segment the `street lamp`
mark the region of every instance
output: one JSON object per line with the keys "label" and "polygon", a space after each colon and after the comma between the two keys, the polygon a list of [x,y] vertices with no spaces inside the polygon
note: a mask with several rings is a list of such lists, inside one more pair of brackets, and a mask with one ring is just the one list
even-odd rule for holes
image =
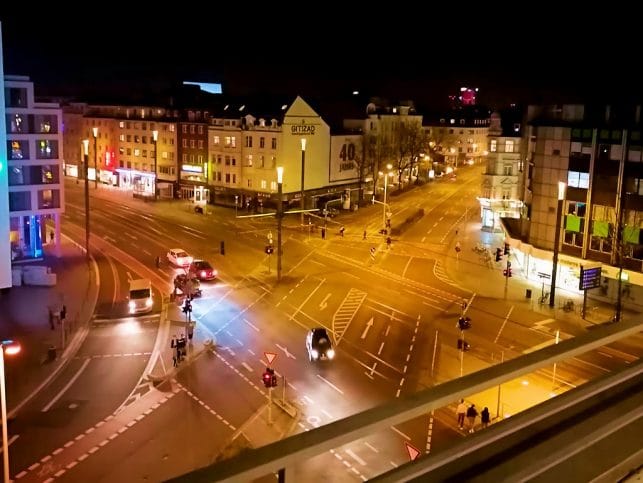
{"label": "street lamp", "polygon": [[154,183],[153,181],[154,187],[154,196],[155,202],[158,198],[157,197],[157,170],[158,152],[157,148],[158,138],[158,130],[153,130],[152,132],[154,147]]}
{"label": "street lamp", "polygon": [[88,172],[89,144],[89,140],[87,139],[82,140],[83,146],[84,157],[85,197],[85,239],[86,257],[88,261],[90,257],[89,246],[90,231],[89,204]]}
{"label": "street lamp", "polygon": [[4,477],[3,479],[4,483],[9,483],[10,481],[8,443],[7,418],[7,411],[4,362],[4,355],[14,355],[21,351],[20,344],[11,340],[6,340],[1,342],[0,355],[0,391],[1,409],[2,435],[3,441],[2,445],[3,453],[3,459]]}
{"label": "street lamp", "polygon": [[[391,174],[392,165],[393,164],[389,163],[386,165],[387,171],[384,178],[384,187],[383,220],[383,229],[387,228],[386,220],[387,204],[387,182],[388,178]],[[383,175],[385,174],[381,172],[378,174]]]}
{"label": "street lamp", "polygon": [[558,182],[558,198],[555,229],[555,236],[553,258],[553,262],[551,278],[551,285],[549,305],[553,309],[555,305],[555,297],[556,279],[558,260],[559,245],[560,241],[561,222],[563,207],[563,202],[565,197],[566,185],[564,182]]}
{"label": "street lamp", "polygon": [[306,142],[306,138],[301,138],[301,194],[300,192],[301,199],[300,201],[302,213],[301,214],[301,226],[304,227],[304,214],[303,210],[305,209],[304,188],[305,160]]}
{"label": "street lamp", "polygon": [[95,189],[97,189],[98,174],[97,163],[97,143],[98,131],[98,127],[92,127],[94,142],[94,157],[95,179]]}
{"label": "street lamp", "polygon": [[277,219],[277,281],[281,281],[282,261],[282,228],[283,206],[283,202],[282,198],[283,194],[283,176],[284,168],[280,165],[277,169],[278,196]]}

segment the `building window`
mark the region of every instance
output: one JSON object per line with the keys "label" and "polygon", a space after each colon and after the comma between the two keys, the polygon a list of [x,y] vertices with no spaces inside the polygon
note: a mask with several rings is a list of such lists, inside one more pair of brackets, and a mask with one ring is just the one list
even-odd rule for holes
{"label": "building window", "polygon": [[250,148],[252,147],[252,136],[246,136],[245,139],[245,147]]}
{"label": "building window", "polygon": [[232,176],[232,183],[235,184],[236,184],[236,174],[233,173]]}
{"label": "building window", "polygon": [[275,181],[271,181],[270,189],[273,191],[276,191],[277,189],[277,182]]}
{"label": "building window", "polygon": [[261,148],[265,148],[265,139],[264,137],[260,137],[259,143],[259,147]]}
{"label": "building window", "polygon": [[182,132],[183,134],[187,134],[187,125],[183,125],[182,128]]}
{"label": "building window", "polygon": [[9,192],[9,210],[13,212],[20,211],[31,210],[31,193],[28,191],[20,191],[18,192]]}
{"label": "building window", "polygon": [[121,121],[119,123],[119,128],[123,129],[125,126],[125,122]]}
{"label": "building window", "polygon": [[58,156],[58,152],[57,148],[58,144],[56,140],[38,140],[37,143],[38,148],[36,158],[39,159],[56,159]]}
{"label": "building window", "polygon": [[124,134],[120,134],[119,136],[119,140],[122,142],[126,141],[125,140],[125,136]]}
{"label": "building window", "polygon": [[17,160],[28,159],[29,157],[28,142],[24,141],[13,140],[8,142],[9,146],[10,155],[10,159]]}
{"label": "building window", "polygon": [[246,166],[249,167],[253,167],[253,156],[251,155],[247,155],[246,162]]}
{"label": "building window", "polygon": [[203,140],[198,140],[198,149],[203,149]]}
{"label": "building window", "polygon": [[188,161],[188,156],[187,154],[183,154],[182,157],[182,161],[183,163],[187,163]]}
{"label": "building window", "polygon": [[230,173],[226,173],[225,178],[225,183],[228,184],[230,183]]}
{"label": "building window", "polygon": [[220,137],[218,136],[214,136],[213,139],[213,144],[218,146],[220,143]]}
{"label": "building window", "polygon": [[140,156],[140,149],[134,149],[134,156]]}
{"label": "building window", "polygon": [[495,139],[490,141],[490,152],[497,152],[497,139],[496,141]]}
{"label": "building window", "polygon": [[274,138],[274,136],[271,140],[271,147],[273,150],[277,149],[277,138]]}
{"label": "building window", "polygon": [[505,165],[504,168],[504,175],[507,176],[512,176],[512,166],[510,165]]}
{"label": "building window", "polygon": [[587,189],[589,188],[589,173],[569,171],[568,174],[568,186],[571,187]]}
{"label": "building window", "polygon": [[505,152],[508,153],[513,153],[514,151],[514,141],[512,140],[506,140],[505,145]]}
{"label": "building window", "polygon": [[198,134],[203,134],[203,127],[204,126],[200,125],[198,127]]}
{"label": "building window", "polygon": [[188,140],[184,138],[182,141],[182,146],[183,148],[187,148],[188,146]]}
{"label": "building window", "polygon": [[233,157],[231,160],[231,164],[232,166],[236,166],[236,158]]}
{"label": "building window", "polygon": [[197,157],[197,161],[199,164],[203,164],[203,155],[198,155]]}
{"label": "building window", "polygon": [[196,128],[196,126],[194,125],[190,125],[190,132],[191,134],[195,134]]}
{"label": "building window", "polygon": [[261,180],[260,184],[261,188],[261,189],[265,190],[267,187],[267,181],[265,180]]}

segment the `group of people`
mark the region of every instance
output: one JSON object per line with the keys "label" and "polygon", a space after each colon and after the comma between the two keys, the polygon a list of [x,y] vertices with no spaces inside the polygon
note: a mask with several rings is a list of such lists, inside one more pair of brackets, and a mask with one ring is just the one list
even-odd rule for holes
{"label": "group of people", "polygon": [[[468,432],[473,434],[476,420],[478,413],[474,403],[468,406],[462,398],[456,409],[457,419],[458,425],[460,430],[464,430],[465,416],[468,421]],[[490,421],[490,414],[488,408],[485,406],[480,415],[482,428],[486,428]]]}
{"label": "group of people", "polygon": [[175,349],[173,356],[173,366],[175,367],[186,357],[187,353],[187,342],[183,333],[178,339],[176,335],[174,335],[171,341],[171,348]]}

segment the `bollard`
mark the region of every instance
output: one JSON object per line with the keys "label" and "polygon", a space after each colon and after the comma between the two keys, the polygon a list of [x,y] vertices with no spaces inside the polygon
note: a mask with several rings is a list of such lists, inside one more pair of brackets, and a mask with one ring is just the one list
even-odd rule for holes
{"label": "bollard", "polygon": [[221,255],[225,255],[225,246],[224,241],[221,241],[220,244],[220,253]]}
{"label": "bollard", "polygon": [[49,346],[48,351],[48,361],[52,362],[56,360],[56,350],[55,346],[51,345],[53,346]]}

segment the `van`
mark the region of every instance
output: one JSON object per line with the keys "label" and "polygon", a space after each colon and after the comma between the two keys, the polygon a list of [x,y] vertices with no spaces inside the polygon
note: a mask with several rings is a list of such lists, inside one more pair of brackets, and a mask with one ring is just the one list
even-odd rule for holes
{"label": "van", "polygon": [[129,287],[129,301],[128,306],[130,315],[131,314],[150,312],[153,307],[153,297],[151,283],[150,279],[137,279],[135,280],[130,280]]}

